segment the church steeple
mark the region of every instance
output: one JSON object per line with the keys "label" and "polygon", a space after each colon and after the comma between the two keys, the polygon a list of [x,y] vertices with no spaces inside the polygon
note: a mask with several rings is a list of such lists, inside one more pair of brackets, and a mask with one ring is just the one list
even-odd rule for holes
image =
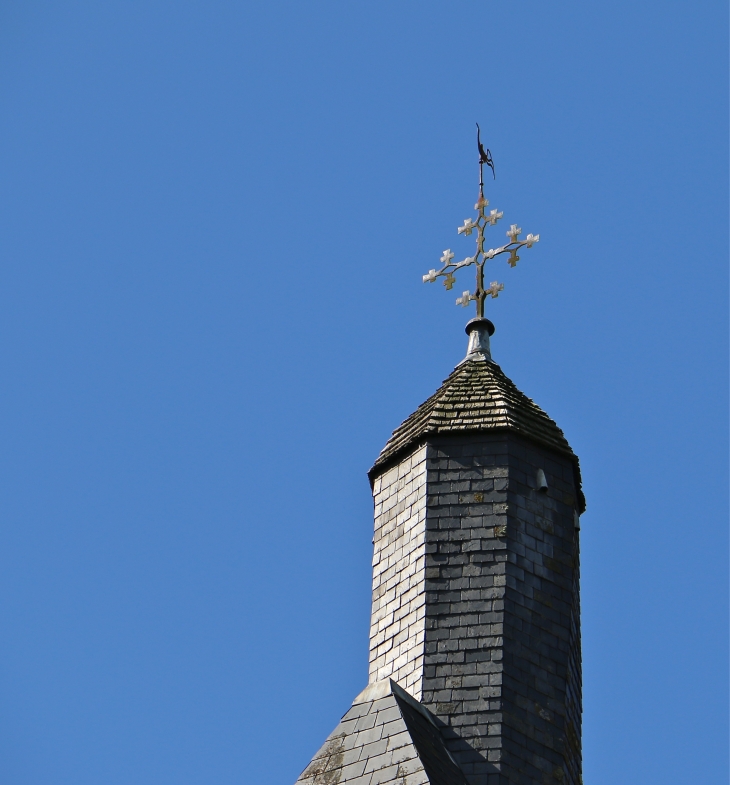
{"label": "church steeple", "polygon": [[520,242],[518,226],[509,230],[510,244],[484,251],[484,229],[502,217],[500,212],[487,213],[481,188],[476,221],[467,218],[461,233],[477,232],[477,254],[454,265],[451,251],[444,252],[441,271],[432,270],[423,280],[442,278],[450,290],[455,270],[476,266],[478,286],[458,299],[459,304],[477,303],[477,317],[467,324],[468,352],[440,388],[395,430],[368,473],[373,490],[375,523],[369,683],[297,782],[308,785],[372,785],[383,784],[478,785],[579,785],[581,781],[581,675],[579,582],[579,517],[585,507],[577,458],[557,424],[513,384],[493,360],[488,342],[495,328],[484,316],[485,298],[499,294],[501,284],[483,287],[484,262],[506,252],[516,262],[516,251],[539,240],[537,235]]}

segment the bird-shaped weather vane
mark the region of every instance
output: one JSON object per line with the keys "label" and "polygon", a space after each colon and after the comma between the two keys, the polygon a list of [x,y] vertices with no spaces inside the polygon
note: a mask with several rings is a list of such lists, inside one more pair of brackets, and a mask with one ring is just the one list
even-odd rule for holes
{"label": "bird-shaped weather vane", "polygon": [[442,266],[440,270],[432,269],[423,277],[423,282],[433,282],[441,276],[444,280],[444,287],[450,291],[456,281],[454,274],[459,269],[473,265],[476,267],[476,289],[474,293],[465,290],[455,303],[467,307],[471,301],[476,301],[477,318],[484,318],[484,303],[488,295],[495,299],[504,288],[504,284],[494,281],[485,289],[484,282],[484,266],[486,261],[509,252],[508,264],[513,268],[520,259],[517,253],[523,247],[530,247],[539,241],[539,235],[528,234],[524,240],[518,239],[523,230],[513,223],[506,234],[511,239],[508,243],[497,248],[485,249],[485,230],[487,226],[495,226],[504,214],[496,209],[486,212],[489,202],[484,196],[483,177],[483,169],[484,163],[491,168],[496,180],[494,164],[490,150],[484,148],[481,142],[479,125],[477,123],[477,140],[479,155],[479,170],[480,174],[479,195],[475,208],[478,212],[476,219],[467,218],[457,232],[467,237],[477,230],[476,254],[458,262],[453,261],[455,255],[450,249],[446,249],[440,259]]}

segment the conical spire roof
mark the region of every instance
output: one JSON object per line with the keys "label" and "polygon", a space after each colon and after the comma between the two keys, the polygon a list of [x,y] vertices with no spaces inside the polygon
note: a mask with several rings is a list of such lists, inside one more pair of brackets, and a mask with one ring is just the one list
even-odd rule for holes
{"label": "conical spire roof", "polygon": [[371,479],[429,436],[462,432],[501,431],[513,432],[569,457],[575,464],[579,481],[578,459],[571,448],[562,431],[550,417],[514,385],[497,364],[482,357],[472,359],[472,354],[459,364],[434,395],[429,398],[394,431],[369,472]]}

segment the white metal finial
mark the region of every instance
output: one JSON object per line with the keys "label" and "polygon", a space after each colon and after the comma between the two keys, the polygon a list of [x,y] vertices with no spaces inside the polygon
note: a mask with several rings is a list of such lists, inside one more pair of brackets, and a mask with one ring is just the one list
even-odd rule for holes
{"label": "white metal finial", "polygon": [[488,289],[486,289],[486,293],[490,295],[493,298],[497,298],[500,291],[504,290],[504,285],[496,281],[492,281]]}
{"label": "white metal finial", "polygon": [[464,220],[463,226],[457,228],[457,234],[464,234],[465,236],[469,236],[477,225],[472,219],[468,218]]}
{"label": "white metal finial", "polygon": [[494,171],[490,150],[483,150],[478,134],[478,142],[480,153],[480,188],[479,197],[475,205],[477,212],[476,219],[467,218],[457,230],[458,234],[468,236],[477,229],[476,250],[475,256],[468,256],[459,262],[454,262],[455,254],[449,249],[445,250],[440,259],[442,266],[439,270],[432,269],[422,277],[424,282],[432,282],[441,277],[447,290],[451,289],[456,281],[454,273],[463,267],[475,265],[477,275],[477,286],[474,294],[466,291],[456,300],[456,304],[465,307],[473,300],[477,304],[477,318],[484,318],[484,303],[487,295],[495,299],[504,288],[504,284],[494,281],[487,288],[484,283],[484,266],[486,262],[502,254],[509,254],[507,262],[513,268],[520,258],[517,252],[524,247],[530,248],[541,239],[539,234],[528,234],[525,240],[518,240],[522,230],[516,223],[511,225],[507,235],[509,242],[499,247],[484,250],[485,232],[487,226],[495,226],[504,213],[496,209],[485,212],[490,202],[484,197],[483,190],[482,168],[485,163]]}

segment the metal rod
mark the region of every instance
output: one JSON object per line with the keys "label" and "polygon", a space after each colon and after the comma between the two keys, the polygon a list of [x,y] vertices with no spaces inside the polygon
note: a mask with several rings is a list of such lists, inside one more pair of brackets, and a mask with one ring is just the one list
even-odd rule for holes
{"label": "metal rod", "polygon": [[477,314],[477,318],[484,318],[484,307],[485,293],[483,283],[484,283],[483,264],[477,263],[477,285],[476,290]]}

